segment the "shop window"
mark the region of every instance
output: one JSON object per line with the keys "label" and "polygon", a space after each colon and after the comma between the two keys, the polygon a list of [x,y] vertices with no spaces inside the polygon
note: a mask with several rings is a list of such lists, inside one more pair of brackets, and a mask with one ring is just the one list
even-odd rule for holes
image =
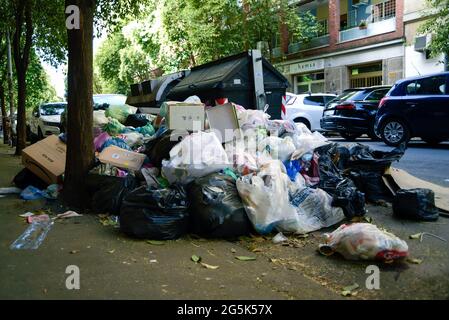
{"label": "shop window", "polygon": [[295,77],[296,89],[295,93],[299,94],[310,93],[319,93],[324,92],[324,72],[317,72],[315,73],[305,74],[299,75]]}

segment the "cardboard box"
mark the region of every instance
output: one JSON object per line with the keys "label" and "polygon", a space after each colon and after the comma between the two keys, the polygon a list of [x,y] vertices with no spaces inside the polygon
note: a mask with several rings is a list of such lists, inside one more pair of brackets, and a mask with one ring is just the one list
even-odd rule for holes
{"label": "cardboard box", "polygon": [[209,124],[211,130],[218,131],[217,135],[222,144],[231,141],[235,138],[239,138],[240,134],[238,133],[240,128],[237,115],[235,108],[231,103],[227,103],[227,104],[216,106],[206,110],[206,112]]}
{"label": "cardboard box", "polygon": [[26,168],[27,168],[44,181],[49,184],[59,183],[62,181],[61,177],[65,170],[66,156],[66,144],[59,140],[58,136],[52,135],[26,148],[22,152],[22,162]]}
{"label": "cardboard box", "polygon": [[100,154],[98,158],[102,163],[110,164],[117,167],[133,171],[139,170],[142,166],[145,158],[145,154],[138,153],[130,151],[120,148],[116,146],[109,146],[103,150]]}
{"label": "cardboard box", "polygon": [[168,121],[168,128],[171,130],[184,130],[191,131],[204,130],[205,114],[204,108],[205,110],[204,104],[200,103],[196,103],[176,102],[171,101],[166,103],[168,110],[167,109]]}

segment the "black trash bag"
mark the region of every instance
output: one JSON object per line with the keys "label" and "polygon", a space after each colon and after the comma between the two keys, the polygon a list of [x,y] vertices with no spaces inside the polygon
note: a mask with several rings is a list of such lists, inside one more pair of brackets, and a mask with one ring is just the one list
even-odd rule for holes
{"label": "black trash bag", "polygon": [[367,146],[362,144],[356,144],[352,144],[348,146],[349,154],[350,156],[346,166],[346,168],[353,169],[358,169],[366,171],[374,171],[384,173],[386,169],[388,169],[394,161],[399,161],[405,153],[406,147],[405,142],[398,147],[389,152],[374,150]]}
{"label": "black trash bag", "polygon": [[435,195],[432,190],[428,189],[416,188],[418,189],[411,189],[407,190],[401,189],[397,191],[393,201],[393,211],[394,215],[400,218],[427,221],[436,221],[439,216],[439,212],[435,205]]}
{"label": "black trash bag", "polygon": [[130,175],[126,177],[118,177],[93,174],[89,174],[87,180],[87,187],[90,194],[93,194],[91,202],[91,207],[94,212],[99,213],[107,213],[115,215],[119,215],[122,202],[124,197],[138,186],[138,180],[134,177]]}
{"label": "black trash bag", "polygon": [[335,144],[330,144],[316,149],[316,151],[319,155],[319,160],[318,160],[320,183],[319,181],[318,187],[323,190],[332,195],[333,195],[338,184],[344,180],[344,179],[340,171],[335,164],[332,158],[333,156],[333,152],[337,150]]}
{"label": "black trash bag", "polygon": [[337,207],[341,207],[345,215],[348,219],[352,219],[354,217],[358,217],[366,215],[365,202],[365,195],[357,189],[353,182],[349,179],[345,179],[338,184],[336,188],[335,192],[333,196],[332,206]]}
{"label": "black trash bag", "polygon": [[14,177],[13,182],[15,186],[21,189],[25,189],[27,187],[31,185],[41,190],[46,190],[49,185],[49,184],[45,182],[36,175],[33,172],[26,168],[22,170]]}
{"label": "black trash bag", "polygon": [[159,137],[150,141],[145,144],[145,150],[144,152],[148,157],[151,163],[157,168],[161,168],[162,164],[162,160],[167,159],[167,161],[170,157],[169,153],[174,146],[179,143],[180,139],[180,135],[172,134],[171,131],[167,131]]}
{"label": "black trash bag", "polygon": [[193,232],[204,237],[219,238],[233,238],[249,234],[252,230],[252,226],[248,218],[242,202],[239,196],[234,179],[227,175],[220,173],[214,173],[198,179],[188,185],[188,195],[191,202],[190,207],[190,213],[192,224]]}
{"label": "black trash bag", "polygon": [[144,114],[129,114],[124,124],[126,126],[130,126],[136,128],[142,127],[146,125],[150,122],[145,116]]}
{"label": "black trash bag", "polygon": [[349,172],[349,176],[354,182],[358,189],[365,193],[366,200],[369,202],[376,203],[380,201],[384,201],[391,202],[392,198],[391,193],[385,185],[383,178],[383,172],[375,171],[370,172],[370,171],[355,170]]}
{"label": "black trash bag", "polygon": [[124,199],[122,205],[119,218],[121,231],[130,236],[138,238],[143,238],[157,240],[167,240],[176,239],[187,233],[189,229],[188,201],[184,188],[180,186],[175,186],[169,189],[158,189],[148,190],[146,186],[142,186],[129,193]]}

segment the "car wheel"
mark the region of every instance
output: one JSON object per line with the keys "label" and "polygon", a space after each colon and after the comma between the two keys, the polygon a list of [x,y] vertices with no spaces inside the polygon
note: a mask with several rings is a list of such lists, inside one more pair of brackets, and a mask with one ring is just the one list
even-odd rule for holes
{"label": "car wheel", "polygon": [[436,146],[437,145],[444,141],[444,140],[432,138],[423,138],[425,137],[421,138],[423,141],[432,146]]}
{"label": "car wheel", "polygon": [[383,125],[381,131],[381,136],[383,141],[389,146],[398,147],[401,143],[410,141],[410,133],[408,128],[403,121],[396,119],[387,119]]}
{"label": "car wheel", "polygon": [[347,141],[351,141],[350,142],[354,141],[362,135],[363,134],[356,133],[352,133],[340,132],[339,135]]}
{"label": "car wheel", "polygon": [[302,123],[310,130],[311,130],[311,126],[308,120],[303,118],[298,118],[293,121],[296,123]]}

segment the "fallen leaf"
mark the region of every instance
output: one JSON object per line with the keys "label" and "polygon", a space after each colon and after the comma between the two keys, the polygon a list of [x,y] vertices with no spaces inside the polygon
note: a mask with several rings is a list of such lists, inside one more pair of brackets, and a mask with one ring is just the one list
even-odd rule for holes
{"label": "fallen leaf", "polygon": [[353,283],[355,284],[343,288],[341,295],[346,297],[350,296],[354,296],[358,293],[354,291],[359,288],[359,285],[357,283]]}
{"label": "fallen leaf", "polygon": [[423,259],[412,258],[408,258],[407,261],[414,264],[421,264],[423,261]]}
{"label": "fallen leaf", "polygon": [[206,268],[209,269],[210,269],[214,270],[219,268],[219,266],[210,265],[205,263],[202,263],[201,261],[201,265]]}
{"label": "fallen leaf", "polygon": [[409,238],[412,239],[420,239],[422,235],[422,233],[418,233],[416,234],[410,235]]}
{"label": "fallen leaf", "polygon": [[108,253],[113,254],[115,251],[115,249],[108,251]]}
{"label": "fallen leaf", "polygon": [[201,257],[196,255],[192,255],[191,258],[192,261],[196,263],[200,262],[201,261]]}
{"label": "fallen leaf", "polygon": [[236,253],[236,250],[233,248],[231,248],[231,252],[234,253]]}
{"label": "fallen leaf", "polygon": [[152,259],[148,262],[153,263],[157,263],[157,260],[156,259]]}
{"label": "fallen leaf", "polygon": [[69,254],[74,254],[79,253],[79,250],[73,250],[69,252],[71,253]]}
{"label": "fallen leaf", "polygon": [[154,240],[147,240],[147,243],[153,245],[164,245],[165,243],[166,242]]}
{"label": "fallen leaf", "polygon": [[252,252],[257,253],[258,252],[262,252],[262,249],[260,248],[256,248],[252,250]]}
{"label": "fallen leaf", "polygon": [[256,260],[256,257],[252,256],[254,257],[248,256],[236,256],[235,258],[241,261],[252,261]]}

